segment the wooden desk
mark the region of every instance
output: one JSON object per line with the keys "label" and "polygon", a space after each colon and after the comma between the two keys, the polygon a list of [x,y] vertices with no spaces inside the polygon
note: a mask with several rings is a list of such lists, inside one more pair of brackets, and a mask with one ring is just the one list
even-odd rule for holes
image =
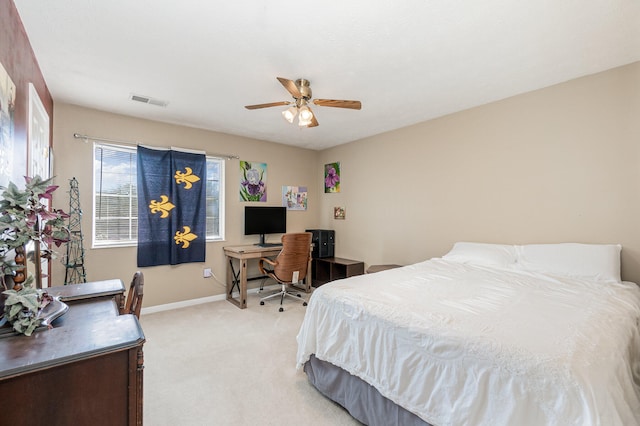
{"label": "wooden desk", "polygon": [[112,279],[110,280],[88,282],[79,284],[71,284],[59,286],[55,286],[43,289],[53,297],[60,297],[60,300],[68,304],[72,304],[78,301],[84,301],[88,299],[95,299],[104,298],[109,299],[114,298],[121,312],[124,307],[125,296],[124,298],[125,287],[121,279]]}
{"label": "wooden desk", "polygon": [[[261,247],[254,245],[245,245],[241,246],[228,246],[223,248],[229,262],[227,266],[226,291],[226,299],[237,306],[242,309],[246,308],[247,290],[247,261],[251,259],[258,259],[262,257],[266,257],[277,256],[282,249],[282,246],[269,247]],[[311,291],[311,260],[310,258],[307,274],[304,280],[305,286],[301,289],[308,293]],[[238,299],[233,297],[233,288],[237,285],[239,289],[239,295]],[[233,266],[233,259],[237,259],[239,264],[239,268],[237,272]]]}
{"label": "wooden desk", "polygon": [[0,394],[12,396],[10,402],[0,407],[1,424],[94,425],[142,425],[143,369],[143,357],[142,348],[145,338],[137,319],[134,315],[118,315],[118,308],[112,299],[99,299],[71,304],[68,312],[54,321],[52,329],[37,331],[30,337],[17,335],[0,338]]}

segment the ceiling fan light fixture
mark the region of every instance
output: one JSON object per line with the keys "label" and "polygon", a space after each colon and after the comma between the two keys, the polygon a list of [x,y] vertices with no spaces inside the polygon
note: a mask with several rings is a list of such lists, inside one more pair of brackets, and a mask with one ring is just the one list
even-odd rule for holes
{"label": "ceiling fan light fixture", "polygon": [[305,105],[300,108],[300,118],[306,121],[311,120],[313,116],[313,114],[309,107]]}
{"label": "ceiling fan light fixture", "polygon": [[305,120],[301,117],[299,117],[298,125],[301,127],[306,127],[310,125],[312,121],[311,119]]}
{"label": "ceiling fan light fixture", "polygon": [[357,110],[361,110],[361,102],[356,100],[316,99],[312,99],[312,93],[309,81],[305,79],[292,80],[280,77],[276,78],[293,98],[293,101],[283,101],[250,105],[244,107],[249,110],[288,105],[291,107],[282,112],[283,118],[293,125],[296,116],[298,116],[298,125],[301,127],[317,127],[319,124],[314,113],[308,105],[311,101],[316,106],[343,108]]}
{"label": "ceiling fan light fixture", "polygon": [[290,123],[293,123],[293,121],[298,112],[296,107],[293,106],[282,112],[283,117]]}
{"label": "ceiling fan light fixture", "polygon": [[303,106],[299,108],[299,126],[307,126],[312,123],[311,122],[313,117],[313,114],[311,110],[305,105],[303,105]]}

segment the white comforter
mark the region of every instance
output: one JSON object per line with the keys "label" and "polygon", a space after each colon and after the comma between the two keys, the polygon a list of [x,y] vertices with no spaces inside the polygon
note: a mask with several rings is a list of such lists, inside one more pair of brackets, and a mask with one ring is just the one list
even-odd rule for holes
{"label": "white comforter", "polygon": [[383,395],[434,425],[640,425],[640,291],[634,283],[600,283],[475,266],[433,259],[415,265],[333,282],[316,289],[311,298],[298,337],[297,363],[300,368],[312,354],[344,369],[376,387]]}

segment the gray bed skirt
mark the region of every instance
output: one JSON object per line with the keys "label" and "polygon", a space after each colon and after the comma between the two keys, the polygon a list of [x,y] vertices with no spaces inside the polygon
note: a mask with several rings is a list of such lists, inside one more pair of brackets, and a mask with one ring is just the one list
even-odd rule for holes
{"label": "gray bed skirt", "polygon": [[406,410],[380,394],[375,388],[356,376],[352,375],[346,371],[328,362],[319,360],[313,354],[310,359],[304,366],[304,370],[311,384],[319,390],[322,394],[344,407],[355,419],[369,426],[424,426],[429,424],[412,413]]}

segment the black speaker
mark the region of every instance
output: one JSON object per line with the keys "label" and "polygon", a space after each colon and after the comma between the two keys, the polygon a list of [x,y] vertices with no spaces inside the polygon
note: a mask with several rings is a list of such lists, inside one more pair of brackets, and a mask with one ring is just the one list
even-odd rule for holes
{"label": "black speaker", "polygon": [[312,233],[312,244],[313,242],[312,258],[325,258],[334,257],[335,241],[335,230],[307,229],[306,232]]}

